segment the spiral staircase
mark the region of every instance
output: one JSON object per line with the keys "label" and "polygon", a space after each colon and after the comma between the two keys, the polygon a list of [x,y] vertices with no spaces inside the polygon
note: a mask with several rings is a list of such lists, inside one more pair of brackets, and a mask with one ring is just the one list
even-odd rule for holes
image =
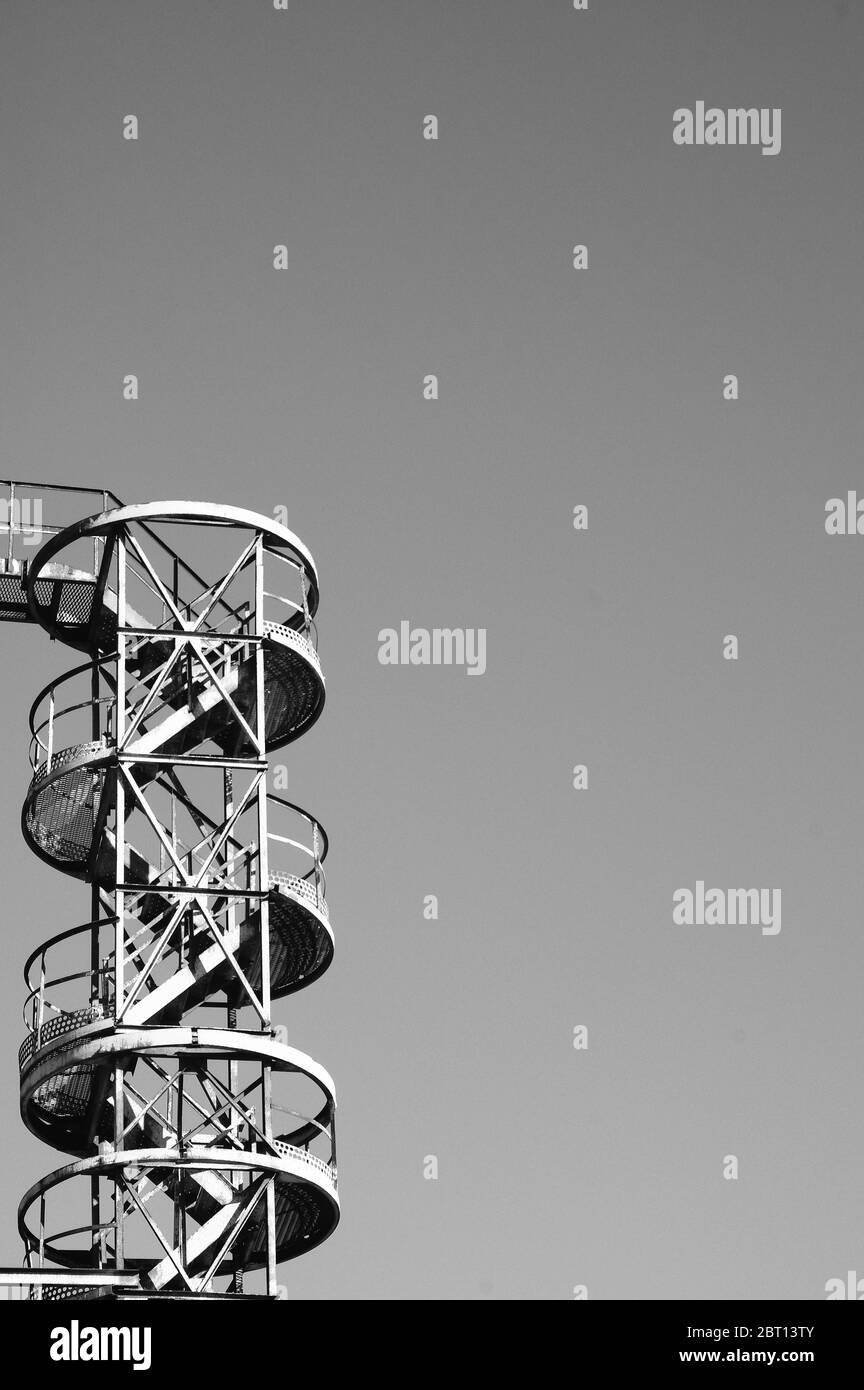
{"label": "spiral staircase", "polygon": [[[34,623],[87,659],[41,690],[30,712],[32,775],[22,809],[22,830],[29,848],[55,869],[90,886],[90,918],[45,940],[27,961],[26,1036],[19,1053],[21,1114],[31,1133],[70,1159],[30,1187],[18,1208],[31,1298],[278,1298],[277,1265],[322,1243],[338,1223],[334,1085],[324,1068],[289,1045],[271,1017],[272,1002],[311,984],[328,968],[333,954],[323,866],[328,838],[313,816],[267,788],[267,755],[307,733],[322,711],[325,685],[316,648],[317,572],[299,538],[278,523],[244,509],[180,501],[127,507],[117,503],[67,526],[44,527],[33,559],[14,557],[15,519],[9,513],[9,553],[0,566],[0,620]],[[197,573],[199,551],[219,553],[216,579]],[[195,569],[174,538],[178,533],[197,556]]]}

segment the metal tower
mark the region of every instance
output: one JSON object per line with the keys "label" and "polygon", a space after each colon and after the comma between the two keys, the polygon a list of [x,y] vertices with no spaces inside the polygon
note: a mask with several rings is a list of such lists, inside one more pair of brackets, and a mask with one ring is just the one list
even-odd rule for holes
{"label": "metal tower", "polygon": [[[297,537],[266,517],[238,508],[177,500],[129,507],[100,492],[97,513],[59,528],[25,513],[25,501],[89,491],[7,483],[7,556],[0,563],[0,619],[33,622],[86,659],[41,690],[30,711],[32,777],[21,816],[29,848],[54,868],[91,886],[89,919],[45,939],[26,962],[25,1040],[20,1051],[20,1113],[31,1132],[72,1159],[33,1184],[20,1203],[19,1218],[30,1297],[279,1297],[276,1266],[324,1241],[338,1223],[333,1084],[325,1069],[287,1044],[271,1020],[271,1002],[313,983],[329,966],[333,951],[323,871],[327,837],[315,818],[267,788],[267,755],[306,733],[322,711],[325,687],[316,649],[317,572],[312,557]],[[37,530],[41,543],[30,560],[17,552]]]}

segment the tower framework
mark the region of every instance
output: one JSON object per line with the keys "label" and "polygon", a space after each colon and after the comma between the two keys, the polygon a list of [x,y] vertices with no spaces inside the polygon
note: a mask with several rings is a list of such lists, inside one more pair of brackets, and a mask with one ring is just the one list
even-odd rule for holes
{"label": "tower framework", "polygon": [[267,789],[268,754],[305,734],[322,712],[325,685],[317,652],[318,579],[314,561],[300,540],[277,522],[240,508],[177,500],[129,507],[104,493],[100,511],[63,528],[38,523],[42,543],[31,560],[15,554],[26,527],[21,501],[50,491],[11,483],[7,518],[8,550],[0,571],[0,619],[34,622],[86,658],[40,691],[30,711],[32,775],[22,811],[22,832],[31,849],[52,867],[90,886],[90,918],[42,941],[26,963],[25,1040],[19,1053],[21,1114],[30,1131],[70,1159],[34,1184],[19,1204],[19,1228],[25,1244],[25,1280],[38,1297],[279,1297],[276,1266],[324,1241],[338,1222],[334,1089],[326,1070],[287,1043],[271,1017],[272,1002],[312,983],[328,968],[333,952],[324,874],[327,834],[307,811]]}

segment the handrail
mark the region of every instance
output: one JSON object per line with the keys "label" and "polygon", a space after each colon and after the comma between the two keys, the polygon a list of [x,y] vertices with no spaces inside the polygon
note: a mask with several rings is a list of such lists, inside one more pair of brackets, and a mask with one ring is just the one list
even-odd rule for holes
{"label": "handrail", "polygon": [[[46,999],[46,991],[76,980],[90,980],[91,994],[95,986],[98,991],[101,978],[111,973],[106,965],[95,966],[63,976],[47,978],[46,965],[49,952],[62,942],[80,934],[98,932],[102,927],[115,926],[117,919],[112,915],[90,921],[55,935],[31,953],[24,965],[24,981],[28,991],[22,1006],[22,1018],[29,1031],[41,1035],[44,1011],[46,1007],[61,1015],[66,1011]],[[37,961],[41,963],[39,984],[32,983],[30,971]],[[28,1023],[27,1011],[32,1004],[34,1008]],[[35,1008],[38,1000],[38,1015]]]}
{"label": "handrail", "polygon": [[92,673],[95,665],[109,685],[115,685],[107,672],[101,669],[114,661],[114,654],[101,657],[95,662],[91,659],[55,677],[42,688],[31,703],[28,720],[31,736],[36,737],[34,721],[38,705],[46,698],[54,694],[59,686],[72,679],[84,673]]}
{"label": "handrail", "polygon": [[269,801],[279,804],[298,814],[317,830],[323,840],[323,848],[319,856],[320,861],[325,860],[329,847],[329,840],[324,828],[317,819],[302,807],[273,792],[268,792],[267,797]]}
{"label": "handrail", "polygon": [[0,479],[0,487],[24,488],[42,491],[53,491],[86,495],[92,495],[107,498],[119,507],[125,505],[110,489],[54,483],[36,482],[21,480]]}
{"label": "handrail", "polygon": [[43,943],[30,954],[23,968],[24,981],[27,986],[31,986],[29,975],[30,968],[35,962],[46,954],[48,950],[65,940],[87,931],[92,931],[94,927],[116,925],[117,919],[116,915],[109,915],[102,918],[98,918],[66,930],[53,936]]}

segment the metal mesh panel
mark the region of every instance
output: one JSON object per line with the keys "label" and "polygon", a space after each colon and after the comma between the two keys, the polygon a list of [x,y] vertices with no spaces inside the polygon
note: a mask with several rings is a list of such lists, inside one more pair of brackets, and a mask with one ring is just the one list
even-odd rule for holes
{"label": "metal mesh panel", "polygon": [[[290,992],[309,976],[318,974],[331,961],[333,950],[332,939],[315,916],[283,892],[275,891],[270,894],[271,989],[275,998]],[[258,981],[253,976],[260,977],[260,961],[256,960],[255,966],[250,966],[250,980],[256,988]]]}
{"label": "metal mesh panel", "polygon": [[311,1167],[321,1176],[325,1177],[332,1185],[335,1191],[337,1184],[337,1173],[335,1165],[329,1164],[305,1150],[279,1139],[273,1139],[273,1147],[281,1156],[299,1161]]}
{"label": "metal mesh panel", "polygon": [[55,1075],[46,1080],[35,1092],[34,1102],[42,1112],[58,1119],[71,1119],[80,1118],[86,1115],[89,1106],[93,1084],[93,1068],[88,1065],[83,1065]]}
{"label": "metal mesh panel", "polygon": [[37,1041],[40,1048],[62,1035],[77,1028],[84,1026],[104,1016],[100,1007],[90,1007],[70,1012],[64,1012],[54,1016],[44,1023],[38,1031],[31,1032],[19,1049],[19,1067],[23,1070],[37,1048]]}
{"label": "metal mesh panel", "polygon": [[265,689],[265,728],[268,747],[277,747],[298,737],[313,722],[323,705],[324,685],[316,653],[309,642],[287,629],[279,629],[279,640],[271,643],[267,655]]}
{"label": "metal mesh panel", "polygon": [[28,1297],[29,1301],[45,1301],[58,1302],[71,1300],[80,1301],[92,1300],[110,1296],[110,1290],[102,1287],[89,1287],[81,1285],[71,1284],[69,1285],[46,1285],[30,1287]]}
{"label": "metal mesh panel", "polygon": [[[81,865],[87,861],[91,850],[96,813],[101,795],[102,773],[85,766],[72,769],[32,795],[26,816],[27,828],[36,844],[48,855],[66,863]],[[51,771],[56,771],[57,763],[81,754],[82,748],[72,748],[52,758]],[[35,781],[45,777],[43,768]]]}
{"label": "metal mesh panel", "polygon": [[29,621],[29,614],[21,583],[21,577],[17,575],[9,575],[1,574],[0,579],[0,620],[7,621]]}
{"label": "metal mesh panel", "polygon": [[61,622],[85,625],[89,620],[92,610],[95,591],[95,584],[79,581],[63,581],[61,588],[60,602],[58,610],[58,618]]}
{"label": "metal mesh panel", "polygon": [[270,880],[271,886],[299,897],[314,907],[325,919],[329,918],[329,911],[326,901],[323,896],[317,892],[314,883],[285,871],[270,871]]}

